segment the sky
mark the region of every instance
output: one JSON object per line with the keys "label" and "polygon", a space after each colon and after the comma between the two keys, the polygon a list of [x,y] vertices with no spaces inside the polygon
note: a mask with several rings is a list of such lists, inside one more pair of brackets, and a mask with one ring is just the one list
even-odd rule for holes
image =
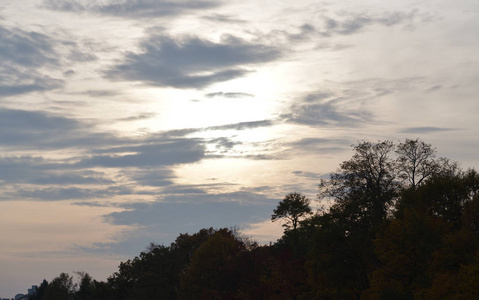
{"label": "sky", "polygon": [[194,233],[203,228],[236,227],[260,243],[274,242],[283,233],[280,224],[270,222],[272,211],[286,194],[297,191],[315,200],[319,181],[352,156],[351,146],[361,141],[420,139],[432,144],[440,155],[460,162],[464,168],[479,167],[479,129],[477,118],[479,107],[479,1],[472,0],[432,0],[412,1],[346,0],[341,1],[173,0],[1,0],[0,11],[0,297],[11,297],[64,272],[84,271],[101,281],[116,271],[119,263],[140,254],[151,242],[168,245],[181,233]]}

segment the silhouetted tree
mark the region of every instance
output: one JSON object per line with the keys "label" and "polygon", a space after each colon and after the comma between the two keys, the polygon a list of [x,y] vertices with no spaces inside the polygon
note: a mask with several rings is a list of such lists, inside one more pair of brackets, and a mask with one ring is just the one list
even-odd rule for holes
{"label": "silhouetted tree", "polygon": [[414,188],[424,182],[429,177],[438,172],[439,164],[435,159],[436,151],[431,145],[418,139],[412,140],[407,138],[403,143],[399,143],[396,150],[398,157],[397,171],[399,176],[403,181],[407,182],[410,187]]}
{"label": "silhouetted tree", "polygon": [[399,190],[399,184],[394,170],[395,162],[391,155],[395,145],[390,141],[386,141],[374,143],[364,141],[353,147],[355,152],[351,159],[340,164],[339,170],[330,174],[330,180],[321,180],[319,187],[319,198],[322,199],[328,198],[334,200],[330,211],[339,221],[349,225],[348,231],[366,231],[377,230],[387,217]]}
{"label": "silhouetted tree", "polygon": [[286,195],[284,199],[279,202],[278,206],[274,210],[271,219],[273,222],[279,219],[285,219],[287,222],[281,226],[286,227],[286,229],[291,229],[296,230],[298,223],[302,217],[311,214],[310,201],[309,199],[299,193],[291,193]]}
{"label": "silhouetted tree", "polygon": [[226,229],[220,229],[212,236],[205,241],[194,253],[184,273],[182,274],[181,281],[180,299],[235,299],[244,281],[250,276],[249,267],[245,260],[250,247],[236,232]]}
{"label": "silhouetted tree", "polygon": [[75,292],[76,284],[73,283],[73,277],[66,273],[62,273],[56,277],[49,283],[44,295],[43,300],[54,300],[63,299],[68,300],[73,299]]}
{"label": "silhouetted tree", "polygon": [[329,180],[321,180],[319,187],[319,199],[328,198],[331,202],[312,216],[310,200],[298,193],[287,194],[274,210],[270,220],[285,220],[283,235],[276,243],[261,247],[230,229],[202,229],[194,234],[180,234],[170,246],[152,244],[135,258],[121,263],[118,270],[104,282],[95,281],[87,273],[79,272],[78,290],[68,274],[62,273],[49,284],[44,280],[33,300],[50,299],[107,300],[174,299],[475,299],[479,294],[479,193],[479,174],[473,169],[463,171],[454,163],[445,158],[436,158],[435,148],[421,141],[407,139],[396,146],[390,141],[372,143],[364,141],[355,146],[353,156],[332,173]]}

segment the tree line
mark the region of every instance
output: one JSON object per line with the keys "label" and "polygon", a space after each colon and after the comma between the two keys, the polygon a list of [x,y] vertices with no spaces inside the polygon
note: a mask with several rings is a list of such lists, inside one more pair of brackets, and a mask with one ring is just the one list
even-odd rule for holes
{"label": "tree line", "polygon": [[271,221],[283,221],[284,235],[272,245],[260,245],[233,229],[203,229],[193,234],[181,234],[168,246],[152,244],[135,258],[120,263],[118,270],[105,281],[96,281],[86,273],[78,272],[79,284],[73,284],[73,277],[64,272],[49,282],[44,280],[33,299],[164,299],[450,299],[479,299],[479,183],[479,174],[473,169],[464,170],[455,162],[437,156],[435,148],[419,139],[407,139],[403,142],[382,141],[374,142],[362,141],[353,146],[354,154],[326,179],[321,180],[318,185],[318,200],[324,205],[314,212],[311,208],[311,200],[300,193],[288,193],[273,211]]}

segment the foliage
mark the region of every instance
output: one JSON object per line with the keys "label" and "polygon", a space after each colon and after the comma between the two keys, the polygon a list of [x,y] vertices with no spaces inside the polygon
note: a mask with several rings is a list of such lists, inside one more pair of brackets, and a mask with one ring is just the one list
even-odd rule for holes
{"label": "foliage", "polygon": [[288,222],[282,225],[287,229],[291,229],[296,230],[301,217],[311,214],[311,209],[309,205],[311,201],[303,195],[296,193],[291,193],[286,195],[284,199],[280,201],[276,209],[274,209],[271,219],[273,221],[280,219],[284,219]]}
{"label": "foliage", "polygon": [[48,285],[45,292],[43,299],[46,300],[51,300],[64,299],[68,300],[73,298],[75,291],[76,286],[73,282],[73,277],[66,273],[62,273],[53,279]]}
{"label": "foliage", "polygon": [[472,299],[478,298],[479,262],[479,174],[473,169],[463,171],[454,163],[445,158],[436,158],[435,148],[421,141],[408,139],[396,145],[392,141],[367,142],[363,141],[353,147],[354,153],[350,159],[340,164],[339,169],[331,174],[329,180],[320,180],[318,200],[329,200],[328,205],[313,214],[309,206],[310,200],[298,193],[288,194],[273,211],[272,220],[286,220],[284,234],[277,242],[268,246],[259,246],[233,229],[203,229],[193,234],[180,234],[170,246],[152,244],[136,257],[120,264],[118,271],[111,275],[106,282],[97,282],[86,273],[78,272],[78,284],[74,284],[71,276],[63,272],[49,283],[44,281],[34,299],[218,299]]}

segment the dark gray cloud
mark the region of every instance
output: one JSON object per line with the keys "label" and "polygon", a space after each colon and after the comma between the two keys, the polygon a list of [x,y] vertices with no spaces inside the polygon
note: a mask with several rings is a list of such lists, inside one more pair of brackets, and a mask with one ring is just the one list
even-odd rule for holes
{"label": "dark gray cloud", "polygon": [[217,126],[207,127],[206,130],[241,130],[257,128],[262,127],[267,127],[272,126],[276,123],[275,122],[271,120],[262,120],[260,121],[242,122],[231,124],[221,125]]}
{"label": "dark gray cloud", "polygon": [[[188,201],[177,201],[166,203],[160,203],[146,204],[140,203],[132,205],[127,211],[111,214],[106,216],[106,220],[111,223],[117,225],[136,225],[160,228],[164,226],[168,226],[177,232],[186,232],[212,226],[219,227],[230,227],[256,221],[261,221],[267,216],[276,201],[270,203],[256,204],[242,204],[236,201],[220,202],[195,202],[195,199],[191,199]],[[204,198],[216,198],[215,195],[205,195]],[[196,194],[194,198],[200,198]]]}
{"label": "dark gray cloud", "polygon": [[25,31],[18,29],[10,29],[0,26],[0,56],[1,63],[0,66],[0,96],[9,96],[38,91],[44,91],[60,87],[64,83],[60,80],[49,77],[38,72],[37,69],[44,66],[51,66],[58,65],[58,61],[57,54],[54,50],[55,41],[46,35],[36,32]]}
{"label": "dark gray cloud", "polygon": [[172,130],[162,132],[156,135],[162,138],[173,138],[184,137],[188,135],[196,133],[205,131],[222,130],[244,130],[257,128],[262,127],[266,127],[273,126],[277,123],[272,120],[261,120],[259,121],[240,122],[238,123],[229,124],[199,128],[191,128]]}
{"label": "dark gray cloud", "polygon": [[54,46],[55,42],[49,37],[41,33],[24,31],[19,29],[8,29],[0,26],[0,39],[2,42],[0,45],[0,58],[3,64],[7,62],[13,64],[28,67],[37,67],[45,65],[54,65],[58,63]]}
{"label": "dark gray cloud", "polygon": [[11,184],[57,185],[100,185],[114,183],[104,173],[90,170],[71,170],[67,163],[56,163],[40,157],[24,156],[19,157],[0,157],[0,182]]}
{"label": "dark gray cloud", "polygon": [[249,65],[269,62],[281,56],[281,51],[275,47],[249,42],[230,36],[226,37],[219,43],[204,40],[194,37],[186,37],[180,40],[176,40],[171,37],[152,35],[141,43],[142,53],[127,53],[124,62],[114,66],[105,73],[110,79],[141,81],[156,86],[167,86],[179,88],[201,88],[217,82],[227,81],[236,78],[241,77],[250,72],[243,68]]}
{"label": "dark gray cloud", "polygon": [[74,120],[53,115],[46,112],[5,109],[0,109],[0,146],[16,146],[35,147],[43,145],[47,145],[62,136],[66,136],[71,132],[79,128],[79,123]]}
{"label": "dark gray cloud", "polygon": [[[189,218],[178,218],[182,220],[199,221],[202,219],[208,220],[208,217],[199,213],[199,210],[210,211],[207,215],[218,215],[214,218],[231,222],[235,216],[239,217],[245,214],[235,211],[226,214],[217,212],[219,211],[210,209],[216,206],[220,211],[221,208],[234,207],[251,211],[248,215],[253,218],[265,213],[259,210],[254,213],[254,210],[262,207],[270,209],[277,201],[262,194],[246,191],[241,191],[226,193],[220,193],[216,194],[212,193],[205,194],[200,187],[196,193],[189,192],[183,195],[174,195],[179,191],[184,190],[182,186],[175,187],[175,188],[175,193],[171,193],[160,202],[148,203],[136,203],[125,205],[126,211],[111,214],[105,217],[110,223],[118,225],[125,225],[138,224],[144,226],[149,226],[159,222],[168,222],[163,218],[173,218],[177,219],[178,214],[185,214]],[[229,224],[224,224],[224,226],[232,226],[248,222],[245,220],[239,220]],[[187,186],[186,188],[190,190],[195,188],[195,186]],[[211,224],[208,226],[215,226],[215,224]]]}
{"label": "dark gray cloud", "polygon": [[52,33],[44,33],[37,31],[28,31],[17,28],[8,28],[0,25],[0,59],[2,62],[0,65],[0,96],[11,96],[33,92],[41,92],[59,88],[63,86],[64,82],[62,79],[54,78],[48,75],[45,70],[47,68],[54,68],[58,69],[68,62],[81,62],[95,60],[95,55],[90,52],[82,50],[74,40],[76,39],[68,35],[65,39],[61,38],[62,34]]}
{"label": "dark gray cloud", "polygon": [[176,16],[188,12],[209,9],[221,5],[221,1],[205,0],[190,1],[186,0],[119,0],[103,1],[99,3],[96,1],[91,1],[75,0],[71,1],[55,0],[44,0],[42,6],[48,9],[79,13],[84,12],[88,12],[122,17],[135,18],[148,18],[159,17]]}
{"label": "dark gray cloud", "polygon": [[49,187],[48,188],[38,189],[19,189],[13,193],[9,193],[11,198],[22,199],[37,199],[45,201],[59,201],[66,200],[89,199],[95,199],[95,198],[111,196],[105,190],[99,189],[92,189],[72,187],[63,188]]}
{"label": "dark gray cloud", "polygon": [[161,187],[171,185],[174,183],[175,176],[173,171],[169,169],[165,168],[147,168],[149,169],[135,170],[127,170],[123,171],[123,174],[132,179],[140,186],[150,186]]}
{"label": "dark gray cloud", "polygon": [[329,178],[329,174],[324,174],[312,172],[300,171],[293,171],[292,173],[299,177],[308,178],[308,179],[317,180],[324,178],[325,179]]}
{"label": "dark gray cloud", "polygon": [[[144,140],[141,144],[136,145],[108,148],[96,151],[97,153],[106,152],[112,153],[107,155],[93,155],[87,158],[82,159],[77,165],[84,168],[93,167],[137,167],[141,168],[157,166],[166,166],[187,163],[197,162],[205,157],[205,148],[202,141],[198,139],[173,139],[169,140]],[[122,155],[122,153],[133,153],[135,154],[126,154]]]}
{"label": "dark gray cloud", "polygon": [[453,128],[433,127],[408,127],[410,128],[406,128],[399,131],[401,133],[421,134],[435,133],[448,131],[459,130],[461,130],[458,128]]}
{"label": "dark gray cloud", "polygon": [[58,149],[74,147],[84,148],[88,148],[96,146],[101,146],[122,142],[115,137],[107,134],[92,132],[90,126],[77,120],[60,116],[42,111],[31,111],[0,108],[0,146],[18,150],[23,149],[38,149]]}
{"label": "dark gray cloud", "polygon": [[202,129],[196,128],[187,128],[183,129],[175,129],[161,132],[154,135],[164,138],[171,138],[184,137],[190,134],[196,133],[202,131]]}
{"label": "dark gray cloud", "polygon": [[203,187],[202,185],[173,185],[175,186],[170,186],[163,189],[161,193],[164,195],[185,194],[193,194],[198,195],[207,194],[207,192]]}
{"label": "dark gray cloud", "polygon": [[253,97],[254,95],[246,93],[236,92],[217,92],[213,93],[209,93],[205,95],[206,97],[211,98],[219,97],[228,98],[238,98]]}
{"label": "dark gray cloud", "polygon": [[25,70],[20,70],[4,65],[0,67],[0,97],[5,96],[11,96],[34,92],[41,92],[54,89],[59,88],[63,85],[63,81],[48,76],[42,75],[34,70],[29,71]]}

